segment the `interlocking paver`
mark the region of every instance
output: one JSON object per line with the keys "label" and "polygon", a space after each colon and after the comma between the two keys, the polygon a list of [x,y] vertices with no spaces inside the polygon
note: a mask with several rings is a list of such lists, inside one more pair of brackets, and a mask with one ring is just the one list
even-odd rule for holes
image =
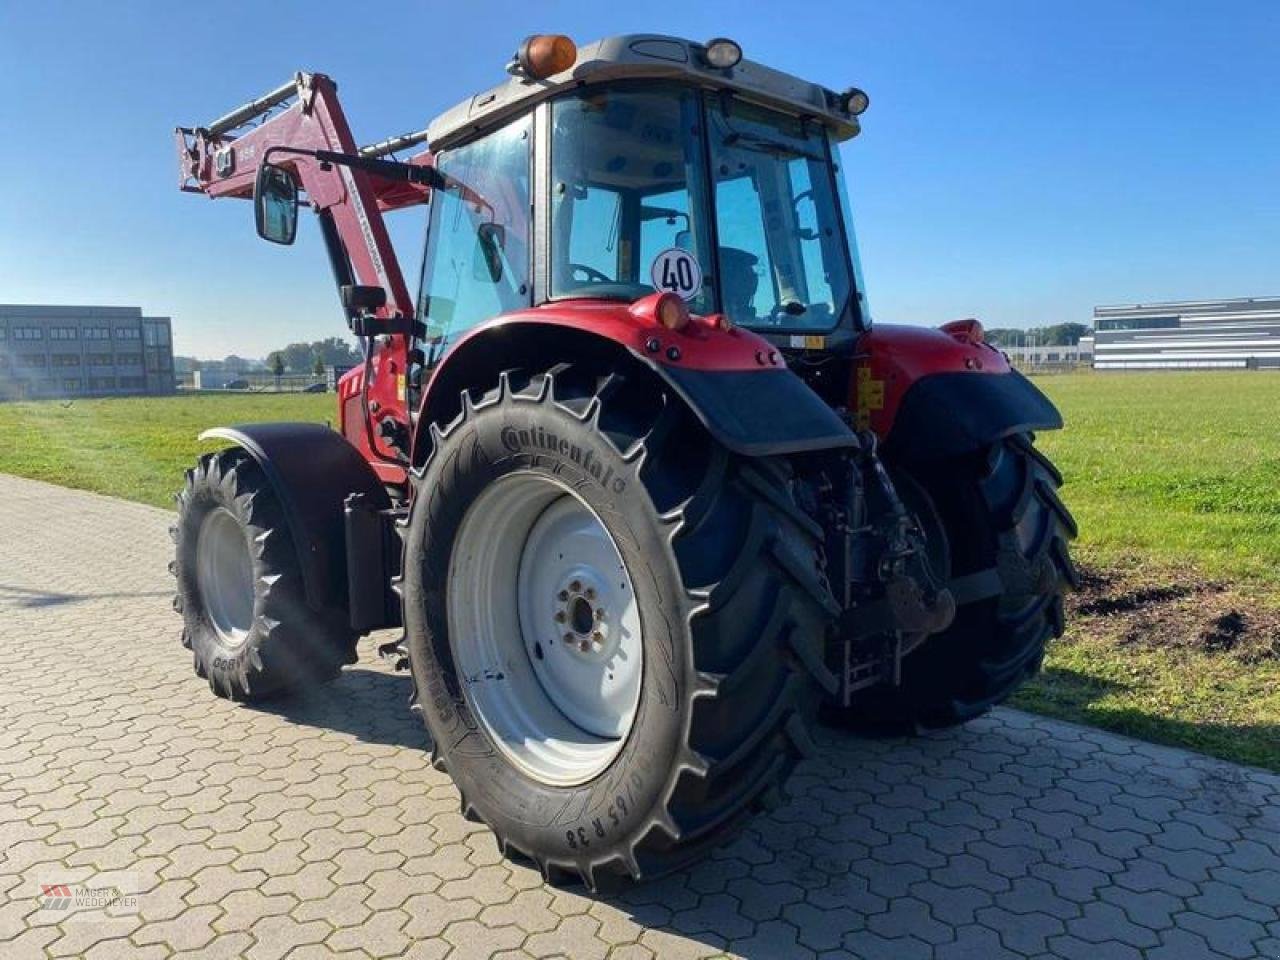
{"label": "interlocking paver", "polygon": [[1174,918],[1178,926],[1198,934],[1208,942],[1212,950],[1222,955],[1249,960],[1257,956],[1256,942],[1265,938],[1268,934],[1262,925],[1253,920],[1242,917],[1213,918],[1202,914],[1188,912],[1180,914]]}
{"label": "interlocking paver", "polygon": [[176,951],[197,950],[209,944],[219,932],[212,925],[221,914],[220,908],[214,905],[205,905],[191,908],[170,920],[148,923],[136,932],[133,939],[142,944],[162,943]]}
{"label": "interlocking paver", "polygon": [[[0,765],[0,956],[267,958],[504,956],[515,957],[863,957],[1147,959],[1280,956],[1280,777],[1004,709],[955,731],[908,740],[862,740],[818,730],[819,753],[796,771],[790,802],[751,824],[736,841],[681,875],[611,898],[547,886],[529,866],[502,862],[489,832],[459,815],[457,791],[427,763],[425,731],[405,708],[409,680],[391,673],[364,642],[360,662],[324,690],[254,708],[217,701],[192,674],[169,603],[167,513],[152,508],[0,476]],[[41,883],[90,883],[101,870],[136,871],[138,915],[108,922],[38,908]],[[119,640],[105,660],[98,641],[105,629]]]}
{"label": "interlocking paver", "polygon": [[334,930],[330,925],[320,920],[300,922],[287,915],[264,917],[255,923],[249,930],[255,941],[252,947],[247,951],[246,960],[280,960],[297,946],[322,943]]}
{"label": "interlocking paver", "polygon": [[[402,910],[385,910],[369,915],[363,921],[342,926],[329,937],[327,944],[336,949],[359,949],[374,957],[392,957],[401,955],[410,944],[410,938],[404,931],[410,916]],[[331,923],[337,923],[337,919],[329,918]]]}

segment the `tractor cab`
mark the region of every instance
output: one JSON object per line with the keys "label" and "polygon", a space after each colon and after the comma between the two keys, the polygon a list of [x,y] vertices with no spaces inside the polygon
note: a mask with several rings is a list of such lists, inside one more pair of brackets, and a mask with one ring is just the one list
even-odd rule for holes
{"label": "tractor cab", "polygon": [[531,38],[512,63],[513,79],[441,116],[427,132],[444,185],[433,193],[418,313],[442,349],[470,327],[501,313],[568,300],[632,302],[655,292],[677,292],[695,315],[716,315],[792,346],[848,344],[868,324],[850,214],[840,175],[838,143],[858,133],[856,114],[867,102],[860,90],[841,95],[741,59],[737,45],[725,39],[702,45],[665,37],[616,37],[575,51],[567,38]]}

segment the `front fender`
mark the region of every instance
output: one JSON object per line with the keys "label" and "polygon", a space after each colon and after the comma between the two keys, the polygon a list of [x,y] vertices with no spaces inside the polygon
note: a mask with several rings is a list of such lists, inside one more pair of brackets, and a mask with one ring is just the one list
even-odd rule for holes
{"label": "front fender", "polygon": [[344,522],[344,502],[351,493],[364,493],[378,509],[391,505],[385,489],[366,461],[346,439],[326,426],[313,423],[276,422],[213,428],[200,433],[200,439],[220,438],[243,448],[263,471],[280,502],[297,555],[308,603],[317,610],[347,607],[348,596]]}

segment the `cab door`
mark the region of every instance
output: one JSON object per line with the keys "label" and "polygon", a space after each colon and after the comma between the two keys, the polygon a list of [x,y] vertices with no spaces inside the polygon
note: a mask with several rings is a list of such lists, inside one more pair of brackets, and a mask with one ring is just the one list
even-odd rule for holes
{"label": "cab door", "polygon": [[471,142],[439,154],[435,168],[445,177],[445,185],[432,192],[422,275],[419,314],[427,328],[428,366],[432,365],[470,328],[495,316],[531,305],[531,206],[532,120],[527,114]]}

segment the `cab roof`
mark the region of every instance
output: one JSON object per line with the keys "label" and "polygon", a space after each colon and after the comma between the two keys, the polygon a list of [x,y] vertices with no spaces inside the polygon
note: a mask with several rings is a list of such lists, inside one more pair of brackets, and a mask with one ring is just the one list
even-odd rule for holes
{"label": "cab roof", "polygon": [[860,129],[857,117],[841,110],[835,91],[743,58],[736,66],[722,70],[706,64],[703,44],[665,35],[635,34],[607,38],[579,47],[572,68],[539,81],[515,74],[504,83],[473,96],[438,116],[428,127],[428,141],[432,152],[443,150],[526,111],[536,103],[575,87],[620,79],[666,79],[682,81],[709,89],[728,89],[747,99],[798,116],[810,117],[826,124],[840,141],[856,136]]}

